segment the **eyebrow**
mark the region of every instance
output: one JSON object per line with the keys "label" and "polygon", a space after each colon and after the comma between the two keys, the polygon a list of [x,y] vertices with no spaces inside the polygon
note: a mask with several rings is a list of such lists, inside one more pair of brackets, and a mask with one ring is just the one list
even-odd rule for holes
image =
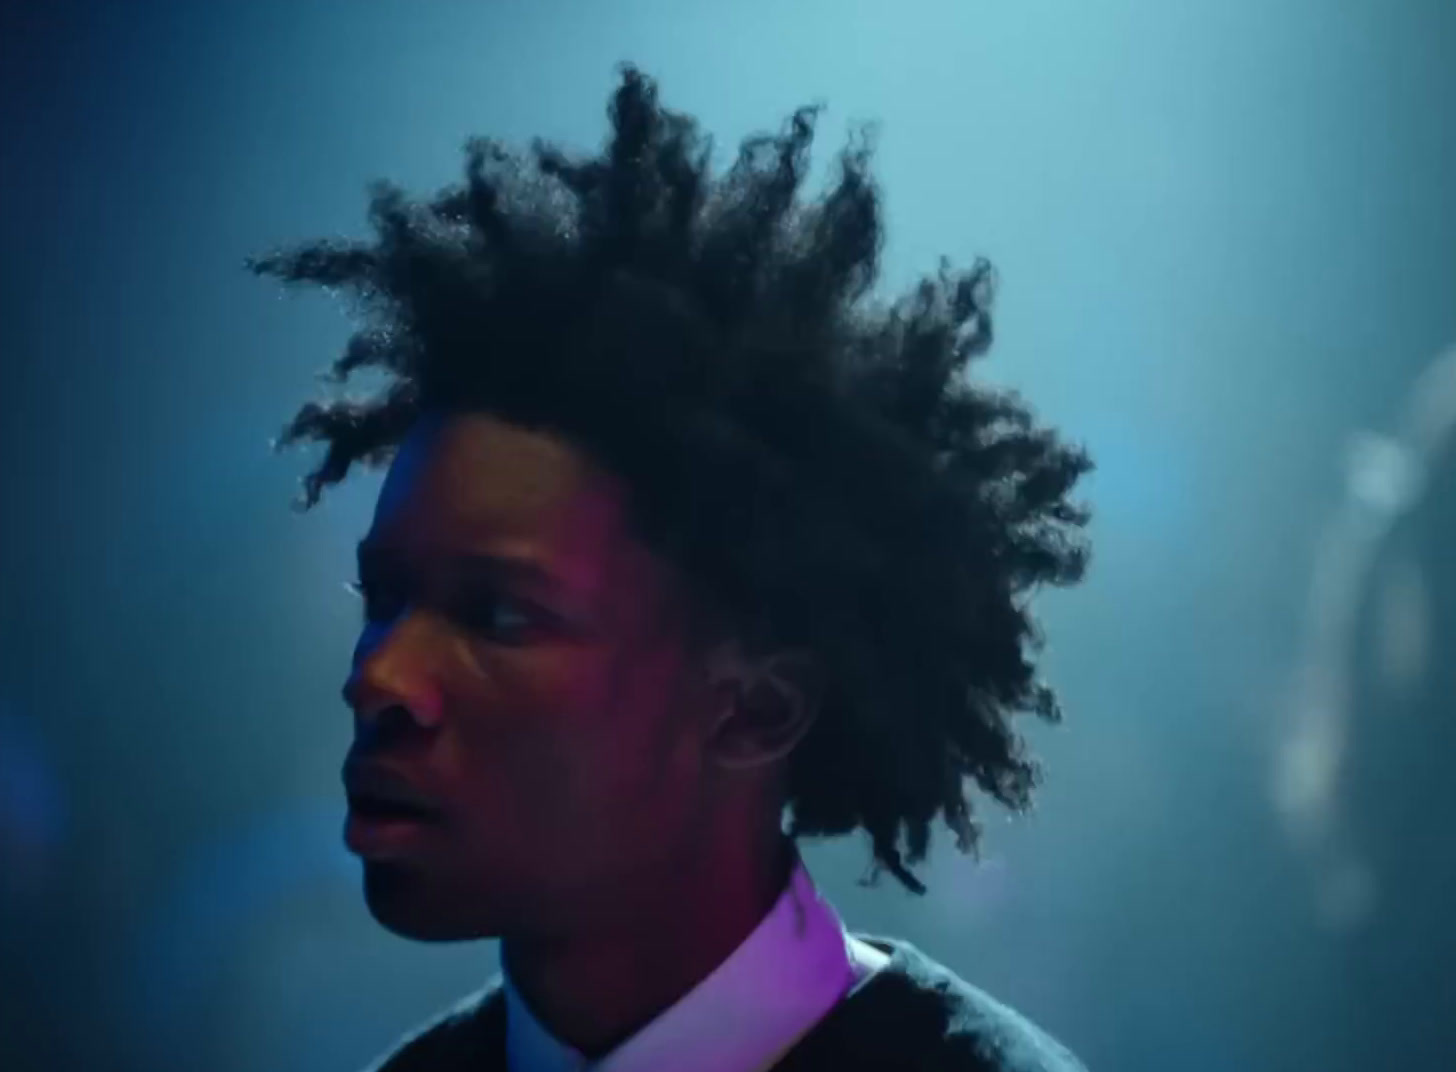
{"label": "eyebrow", "polygon": [[[563,579],[536,559],[522,556],[496,554],[474,551],[439,550],[429,554],[429,560],[466,574],[483,575],[493,580],[506,580],[549,591],[569,591],[570,587]],[[361,569],[368,563],[382,564],[400,560],[405,557],[401,551],[365,538],[358,543],[356,554]]]}

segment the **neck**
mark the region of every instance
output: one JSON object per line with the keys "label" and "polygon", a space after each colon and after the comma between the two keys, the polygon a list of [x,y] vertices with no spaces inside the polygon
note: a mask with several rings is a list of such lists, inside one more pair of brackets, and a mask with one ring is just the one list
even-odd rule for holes
{"label": "neck", "polygon": [[548,940],[507,934],[501,941],[501,960],[514,985],[539,1021],[559,1039],[588,1057],[598,1057],[614,1048],[683,997],[724,961],[764,919],[784,889],[798,858],[791,841],[776,832],[772,850],[750,856],[718,854],[674,875],[637,900],[610,929]]}

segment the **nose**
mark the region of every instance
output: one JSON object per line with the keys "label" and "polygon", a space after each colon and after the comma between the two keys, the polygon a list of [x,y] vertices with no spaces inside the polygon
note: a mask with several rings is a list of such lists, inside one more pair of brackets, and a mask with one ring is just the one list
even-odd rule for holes
{"label": "nose", "polygon": [[403,710],[421,728],[435,728],[440,722],[443,703],[434,668],[434,652],[425,631],[406,614],[387,626],[367,627],[358,643],[350,672],[341,690],[344,703],[353,710],[357,722],[364,725],[376,724],[387,712]]}

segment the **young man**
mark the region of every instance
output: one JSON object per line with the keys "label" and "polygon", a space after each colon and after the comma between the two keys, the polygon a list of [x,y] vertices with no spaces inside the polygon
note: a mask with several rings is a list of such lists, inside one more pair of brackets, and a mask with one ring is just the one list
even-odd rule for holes
{"label": "young man", "polygon": [[392,462],[358,559],[365,622],[344,692],[357,734],[343,770],[350,810],[345,840],[363,860],[366,902],[384,927],[422,941],[501,938],[502,978],[402,1044],[379,1068],[737,1072],[830,1068],[1065,1070],[1080,1067],[1056,1042],[904,942],[848,934],[801,866],[794,838],[866,831],[875,863],[914,891],[933,820],[943,818],[965,851],[975,843],[967,782],[1009,807],[1025,807],[1037,775],[1011,722],[1017,713],[1058,714],[1030,659],[1038,636],[1026,599],[1037,584],[1072,584],[1085,569],[1084,511],[1066,498],[1090,462],[1034,422],[1016,397],[966,384],[963,371],[990,343],[990,267],[941,271],[893,306],[870,303],[881,239],[880,208],[863,145],[844,153],[836,183],[817,202],[800,199],[815,113],[799,111],[781,135],[748,140],[727,175],[715,176],[694,120],[660,107],[653,82],[627,68],[609,110],[613,132],[602,156],[577,160],[539,144],[528,157],[473,141],[464,185],[417,204],[387,186],[373,196],[374,241],[314,243],[254,262],[260,273],[352,292],[364,319],[334,372],[382,371],[387,382],[371,400],[306,404],[280,442],[319,441],[327,451],[306,482],[305,506],[359,463]]}

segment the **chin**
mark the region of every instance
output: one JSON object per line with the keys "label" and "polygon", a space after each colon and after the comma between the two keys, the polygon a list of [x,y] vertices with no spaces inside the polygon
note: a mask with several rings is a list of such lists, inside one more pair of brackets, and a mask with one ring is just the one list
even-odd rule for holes
{"label": "chin", "polygon": [[405,864],[390,862],[365,862],[364,867],[364,893],[366,904],[373,918],[387,930],[403,938],[424,942],[455,942],[497,937],[499,932],[482,913],[480,903],[473,898],[460,897],[436,876]]}

